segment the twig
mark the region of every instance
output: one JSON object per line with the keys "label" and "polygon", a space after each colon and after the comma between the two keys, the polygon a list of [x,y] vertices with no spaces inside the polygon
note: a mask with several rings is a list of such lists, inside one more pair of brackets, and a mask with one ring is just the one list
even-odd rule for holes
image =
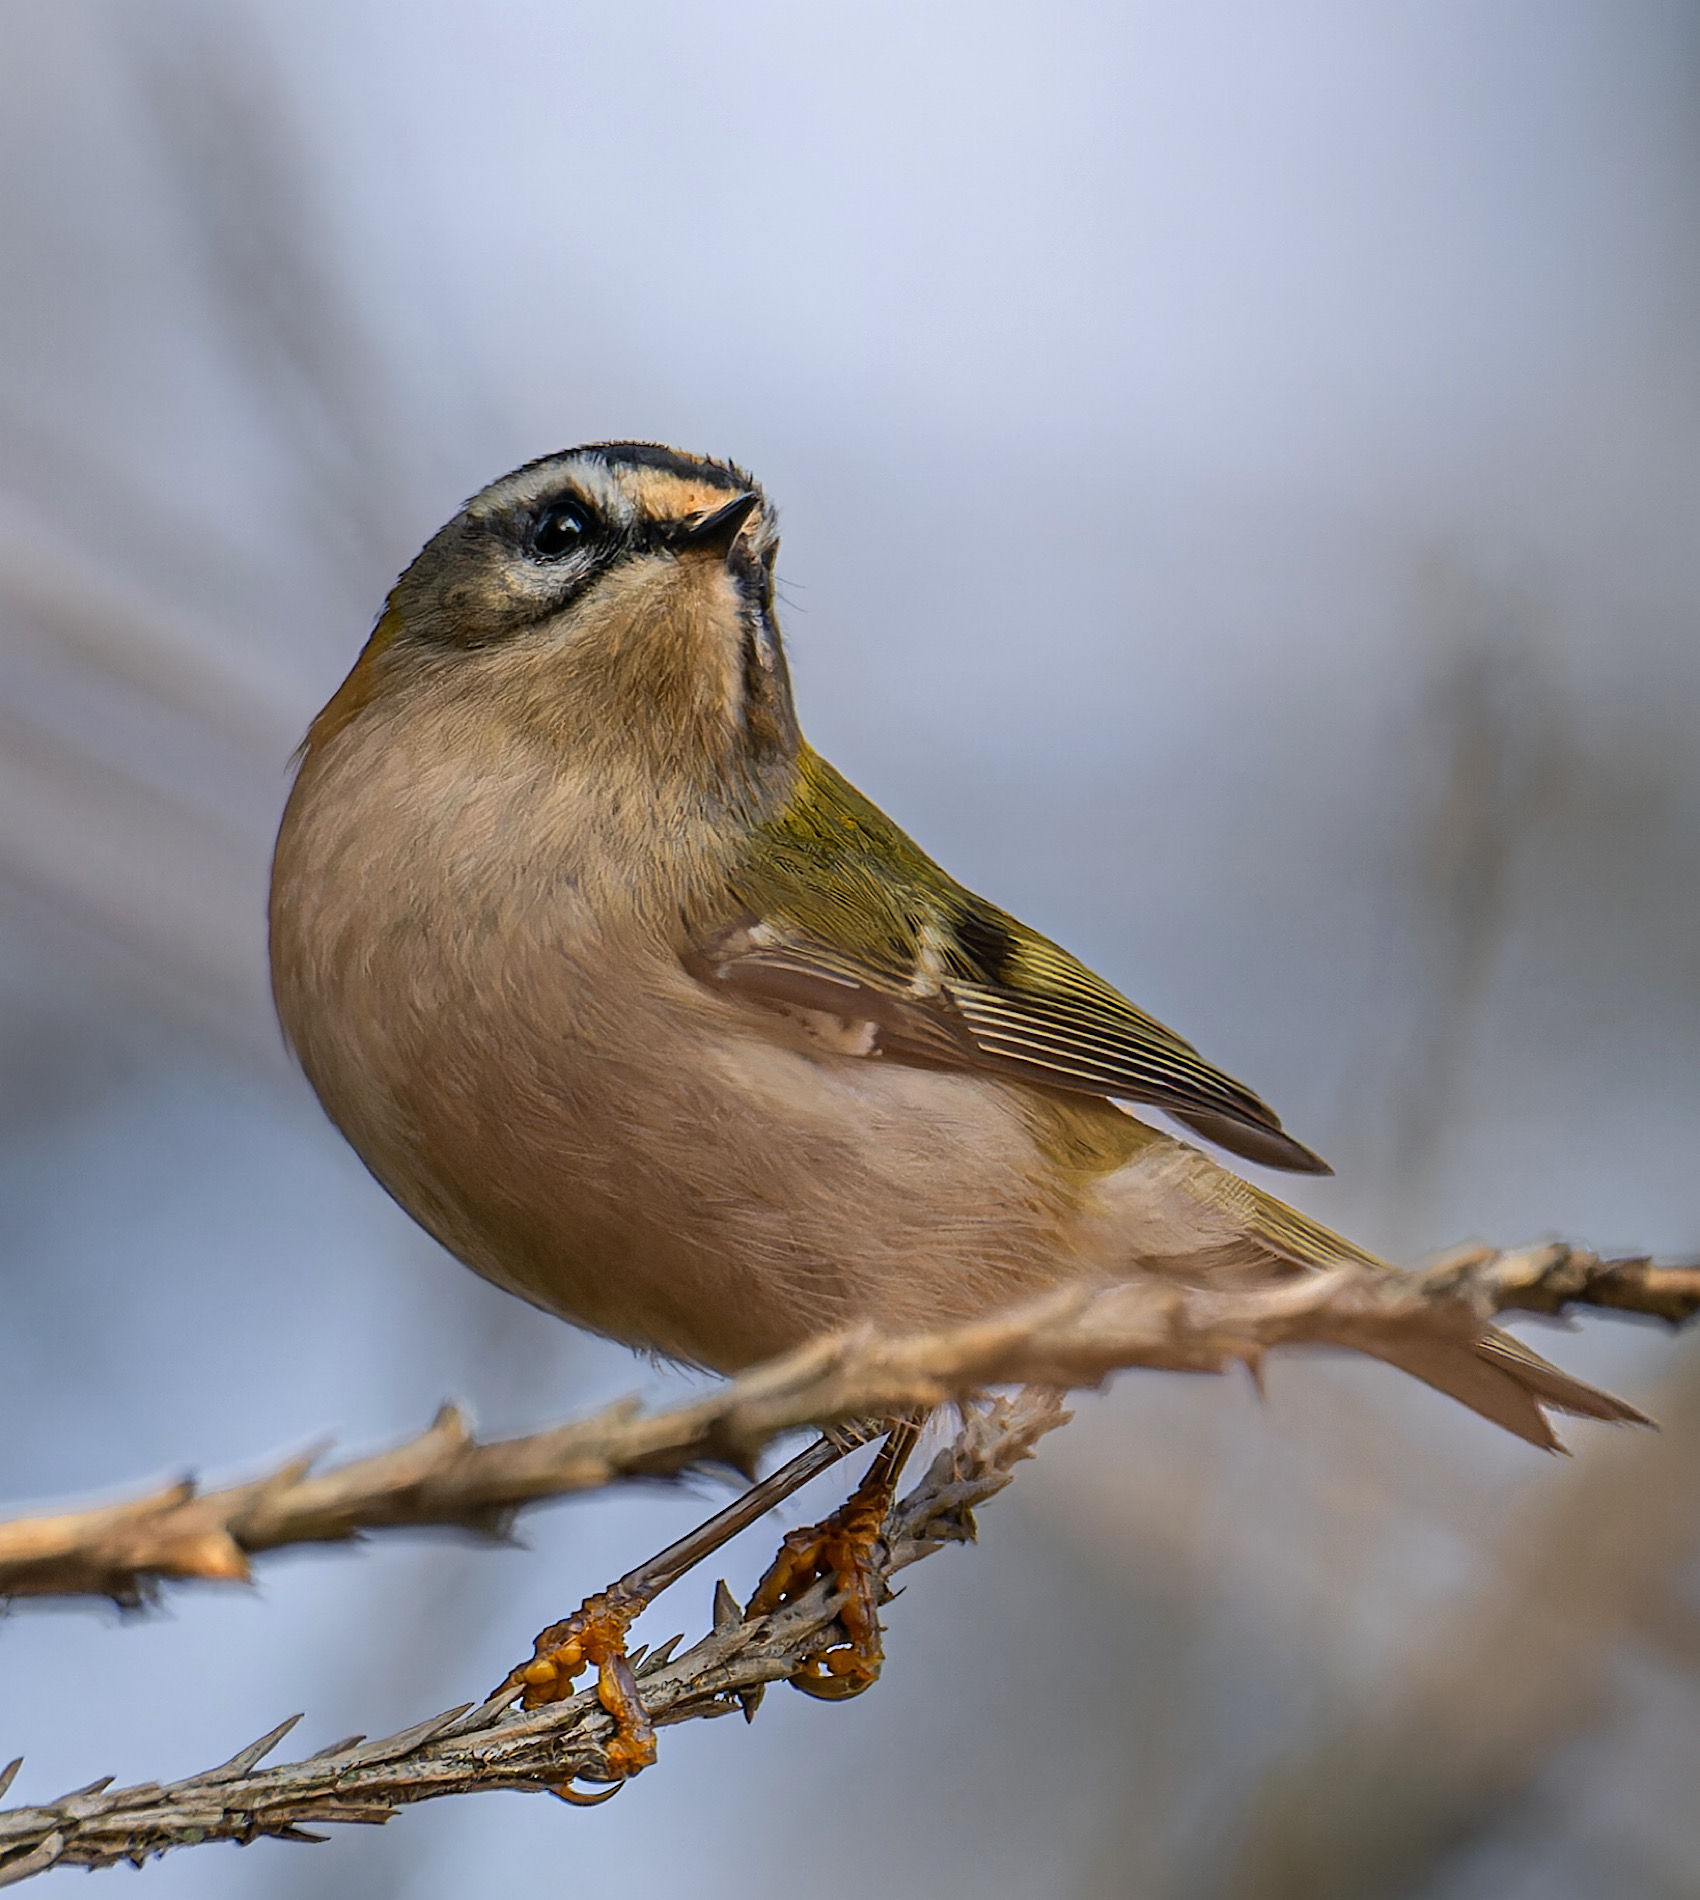
{"label": "twig", "polygon": [[1646,1256],[1603,1261],[1591,1253],[1556,1242],[1504,1253],[1484,1246],[1461,1247],[1434,1263],[1417,1278],[1430,1293],[1443,1293],[1455,1285],[1484,1312],[1521,1311],[1557,1315],[1573,1304],[1663,1320],[1674,1329],[1691,1321],[1700,1311],[1700,1265],[1654,1266]]}
{"label": "twig", "polygon": [[[0,1887],[59,1865],[105,1866],[211,1840],[323,1840],[310,1829],[324,1823],[383,1823],[402,1805],[481,1790],[545,1790],[579,1778],[610,1779],[604,1747],[612,1726],[593,1689],[529,1714],[504,1710],[514,1691],[473,1708],[464,1705],[373,1743],[354,1737],[302,1760],[264,1770],[257,1766],[300,1719],[294,1716],[220,1766],[171,1784],[116,1788],[99,1781],[45,1805],[0,1812]],[[714,1629],[684,1654],[671,1658],[671,1643],[636,1664],[646,1706],[657,1727],[740,1711],[751,1720],[767,1685],[790,1676],[827,1639],[839,1602],[824,1582],[775,1614],[747,1620],[723,1584],[716,1589]],[[889,1517],[880,1569],[886,1577],[949,1544],[974,1538],[973,1510],[1003,1489],[1038,1439],[1068,1418],[1056,1393],[1032,1391],[967,1412],[961,1433]]]}
{"label": "twig", "polygon": [[1482,1248],[1461,1250],[1419,1274],[1398,1277],[1348,1265],[1259,1290],[1201,1291],[1154,1278],[1048,1296],[987,1320],[902,1338],[865,1331],[831,1336],[758,1368],[688,1405],[651,1414],[632,1401],[530,1436],[480,1445],[460,1412],[446,1407],[426,1433],[399,1448],[314,1473],[305,1457],[249,1483],[200,1494],[189,1481],[113,1507],[0,1523],[0,1596],[89,1595],[136,1603],[165,1579],[243,1580],[251,1555],[284,1545],[341,1541],[397,1525],[457,1527],[499,1537],[523,1505],[632,1478],[670,1476],[717,1464],[748,1472],[768,1444],[801,1428],[927,1407],[1008,1382],[1075,1388],[1097,1384],[1116,1369],[1139,1366],[1214,1373],[1285,1344],[1331,1344],[1377,1353],[1420,1332],[1467,1338],[1503,1310],[1557,1313],[1569,1305],[1588,1305],[1684,1322],[1700,1310],[1700,1266],[1655,1267],[1642,1260],[1606,1260],[1554,1243],[1505,1254]]}

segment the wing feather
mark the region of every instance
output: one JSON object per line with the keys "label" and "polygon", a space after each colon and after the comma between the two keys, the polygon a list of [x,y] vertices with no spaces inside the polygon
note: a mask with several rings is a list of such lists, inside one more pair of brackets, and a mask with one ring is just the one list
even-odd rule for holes
{"label": "wing feather", "polygon": [[1291,1171],[1329,1172],[1325,1163],[1282,1131],[1278,1118],[1254,1093],[1204,1060],[1192,1045],[1139,1009],[1063,949],[959,885],[817,755],[804,749],[797,793],[784,815],[757,833],[735,891],[740,913],[693,930],[689,963],[700,977],[755,1005],[869,1025],[872,1033],[848,1044],[872,1056],[977,1070],[1039,1085],[1161,1107],[1231,1152]]}

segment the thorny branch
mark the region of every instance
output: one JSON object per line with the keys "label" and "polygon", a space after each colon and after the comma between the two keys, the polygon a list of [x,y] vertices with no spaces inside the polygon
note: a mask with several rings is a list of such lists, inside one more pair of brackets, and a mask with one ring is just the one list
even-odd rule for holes
{"label": "thorny branch", "polygon": [[[291,1718],[221,1766],[175,1783],[114,1788],[100,1781],[46,1805],[0,1812],[0,1887],[16,1883],[57,1865],[105,1866],[211,1840],[322,1840],[315,1823],[385,1823],[401,1805],[481,1790],[544,1790],[581,1777],[610,1778],[604,1747],[612,1726],[593,1689],[528,1714],[507,1710],[511,1689],[475,1708],[459,1707],[376,1742],[351,1737],[300,1761],[266,1769],[258,1766],[300,1718]],[[634,1659],[647,1710],[657,1727],[739,1711],[751,1720],[768,1683],[787,1678],[822,1645],[840,1604],[825,1581],[773,1614],[748,1619],[722,1583],[716,1588],[714,1629],[682,1655],[672,1656],[678,1637]],[[973,1510],[1003,1489],[1039,1437],[1068,1418],[1057,1393],[1033,1391],[967,1411],[961,1433],[887,1520],[880,1570],[882,1579],[950,1544],[974,1538]],[[2,1794],[18,1763],[0,1773]]]}
{"label": "thorny branch", "polygon": [[0,1596],[87,1595],[134,1603],[168,1579],[244,1580],[252,1555],[285,1545],[340,1541],[392,1526],[443,1526],[501,1535],[518,1509],[545,1498],[718,1465],[749,1472],[766,1446],[795,1430],[930,1406],[1009,1382],[1075,1388],[1098,1384],[1114,1370],[1136,1366],[1215,1372],[1284,1344],[1330,1344],[1374,1352],[1423,1330],[1463,1337],[1506,1310],[1557,1314],[1573,1304],[1607,1308],[1683,1323],[1700,1311],[1700,1267],[1611,1261],[1556,1243],[1508,1253],[1462,1248],[1419,1274],[1395,1277],[1349,1266],[1257,1290],[1196,1290],[1153,1278],[1047,1296],[992,1319],[905,1338],[858,1331],[825,1338],[736,1379],[691,1404],[652,1414],[632,1401],[533,1435],[481,1445],[458,1410],[446,1408],[424,1434],[398,1448],[315,1472],[308,1456],[243,1484],[200,1494],[189,1480],[113,1507],[0,1523]]}
{"label": "thorny branch", "polygon": [[[534,1436],[480,1446],[454,1411],[402,1448],[313,1475],[305,1459],[251,1483],[198,1496],[188,1486],[107,1510],[0,1525],[0,1592],[138,1594],[163,1577],[241,1577],[251,1553],[289,1543],[341,1540],[375,1527],[435,1524],[499,1530],[520,1506],[547,1496],[719,1462],[748,1470],[766,1444],[797,1429],[967,1398],[962,1433],[887,1520],[881,1578],[973,1532],[972,1509],[1002,1489],[1039,1436],[1067,1418],[1057,1388],[1094,1384],[1121,1366],[1217,1371],[1290,1343],[1334,1344],[1375,1352],[1426,1331],[1466,1339],[1504,1310],[1560,1313],[1573,1304],[1610,1308],[1682,1323],[1700,1312],[1700,1267],[1606,1260],[1556,1244],[1506,1254],[1463,1248],[1419,1274],[1399,1277],[1349,1266],[1260,1290],[1199,1291],[1151,1279],[1054,1295],[990,1320],[902,1339],[862,1332],[825,1339],[734,1381],[696,1404],[650,1415],[630,1403]],[[577,1778],[608,1779],[610,1721],[594,1690],[530,1713],[511,1710],[512,1689],[371,1743],[353,1737],[292,1765],[258,1767],[293,1725],[293,1718],[219,1767],[167,1786],[93,1784],[45,1805],[0,1812],[0,1887],[58,1865],[104,1866],[210,1840],[314,1839],[313,1823],[384,1823],[400,1805],[483,1789],[555,1789]],[[826,1582],[772,1614],[748,1618],[721,1584],[711,1633],[679,1657],[674,1638],[637,1664],[645,1702],[656,1726],[755,1708],[767,1683],[789,1677],[831,1638],[839,1603]],[[1035,1389],[985,1406],[971,1400],[987,1386],[1020,1380]],[[17,1770],[0,1771],[0,1795]]]}

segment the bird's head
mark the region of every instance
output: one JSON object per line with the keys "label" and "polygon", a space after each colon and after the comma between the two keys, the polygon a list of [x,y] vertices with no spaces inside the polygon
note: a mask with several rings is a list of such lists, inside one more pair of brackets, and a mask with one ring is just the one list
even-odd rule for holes
{"label": "bird's head", "polygon": [[484,489],[429,541],[397,583],[354,671],[312,726],[307,749],[325,745],[388,693],[422,686],[543,729],[567,745],[633,745],[675,764],[733,773],[788,767],[799,747],[790,686],[773,603],[777,523],[758,485],[734,465],[652,444],[620,442],[579,447],[529,463]]}

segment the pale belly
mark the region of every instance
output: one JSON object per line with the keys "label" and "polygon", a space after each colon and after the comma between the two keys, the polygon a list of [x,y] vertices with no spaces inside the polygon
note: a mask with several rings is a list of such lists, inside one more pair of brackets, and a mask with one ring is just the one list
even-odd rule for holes
{"label": "pale belly", "polygon": [[[545,836],[536,777],[431,787],[422,755],[370,740],[363,756],[307,766],[280,836],[273,916],[274,987],[283,1024],[325,1108],[383,1186],[436,1237],[477,1272],[561,1317],[640,1347],[728,1371],[849,1323],[908,1329],[980,1314],[1057,1283],[1113,1270],[1140,1246],[1127,1172],[1210,1164],[1100,1102],[1066,1103],[1016,1084],[794,1045],[783,1027],[697,984],[659,935],[586,900],[574,875],[573,804],[556,792]],[[1185,1252],[1204,1213],[1177,1178],[1150,1205],[1160,1253]],[[489,843],[518,831],[539,844],[526,862],[508,863]],[[300,795],[314,770],[344,782],[306,809]],[[1105,1221],[1107,1172],[1121,1178],[1116,1221]],[[374,871],[365,840],[384,837],[391,864]]]}
{"label": "pale belly", "polygon": [[[481,1274],[562,1317],[632,1344],[729,1370],[836,1327],[864,1321],[902,1329],[989,1311],[1083,1270],[1070,1233],[1075,1206],[1035,1142],[1019,1091],[975,1078],[810,1053],[770,1041],[714,996],[641,994],[629,965],[622,994],[581,1012],[462,1009],[420,1038],[345,1034],[302,1054],[323,1101],[379,1180],[446,1246]],[[346,1073],[346,1056],[364,1043],[357,1074]]]}

